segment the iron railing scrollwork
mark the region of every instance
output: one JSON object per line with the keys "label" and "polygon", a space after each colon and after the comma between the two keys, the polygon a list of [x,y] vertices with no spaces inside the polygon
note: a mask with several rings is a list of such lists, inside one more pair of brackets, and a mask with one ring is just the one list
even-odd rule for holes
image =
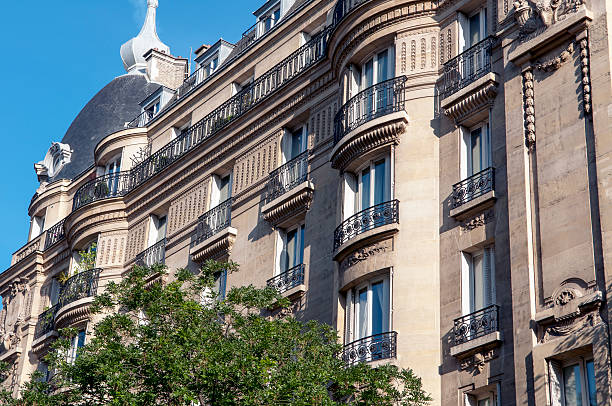
{"label": "iron railing scrollwork", "polygon": [[300,264],[272,278],[267,281],[267,286],[275,288],[280,293],[286,292],[291,289],[304,283],[305,269],[305,264]]}
{"label": "iron railing scrollwork", "polygon": [[96,268],[89,270],[83,271],[71,277],[66,281],[61,290],[58,302],[59,308],[78,300],[88,297],[96,296],[97,291],[99,275],[102,269]]}
{"label": "iron railing scrollwork", "polygon": [[454,209],[474,199],[494,190],[494,167],[490,167],[471,176],[464,180],[453,185],[452,203]]}
{"label": "iron railing scrollwork", "polygon": [[367,122],[382,116],[405,109],[405,89],[407,78],[406,76],[400,76],[376,84],[365,89],[354,96],[343,105],[335,116],[334,145],[338,143],[342,138],[346,134],[363,124]]}
{"label": "iron railing scrollwork", "polygon": [[229,198],[212,209],[200,216],[197,224],[194,244],[198,244],[203,241],[211,237],[226,228],[231,226],[231,212],[232,198]]}
{"label": "iron railing scrollwork", "polygon": [[307,180],[308,170],[308,162],[309,152],[307,150],[289,161],[285,164],[274,170],[270,173],[267,187],[266,202],[269,202],[289,191]]}
{"label": "iron railing scrollwork", "polygon": [[39,338],[47,334],[55,329],[55,316],[59,307],[59,303],[58,303],[43,312],[39,315],[37,323],[35,327],[34,335],[34,339]]}
{"label": "iron railing scrollwork", "polygon": [[399,223],[399,200],[392,200],[387,202],[381,203],[361,211],[351,216],[340,224],[336,229],[334,233],[334,250],[338,249],[341,245],[358,235],[365,232],[384,225],[395,223]]}
{"label": "iron railing scrollwork", "polygon": [[165,238],[140,253],[136,256],[135,261],[137,265],[150,267],[155,264],[165,264],[165,252],[166,240]]}
{"label": "iron railing scrollwork", "polygon": [[77,190],[73,199],[73,211],[93,202],[110,198],[125,196],[130,189],[131,181],[131,173],[128,171],[114,173],[108,174],[96,178],[86,183]]}
{"label": "iron railing scrollwork", "polygon": [[360,339],[345,345],[342,355],[342,360],[348,365],[353,365],[360,362],[368,362],[385,359],[395,358],[397,351],[397,332],[392,331],[374,335]]}
{"label": "iron railing scrollwork", "polygon": [[49,248],[65,238],[65,234],[64,225],[65,219],[62,220],[46,230],[45,242],[44,247],[45,250]]}
{"label": "iron railing scrollwork", "polygon": [[130,122],[126,124],[126,128],[139,128],[146,127],[146,126],[151,120],[154,116],[154,112],[147,110],[145,110],[131,121]]}
{"label": "iron railing scrollwork", "polygon": [[454,340],[454,345],[458,345],[494,332],[498,331],[499,309],[499,305],[492,305],[467,315],[458,318],[454,320],[454,326],[453,330]]}
{"label": "iron railing scrollwork", "polygon": [[491,52],[494,41],[494,37],[490,36],[479,42],[445,63],[444,67],[441,93],[441,97],[444,98],[463,88],[491,71]]}

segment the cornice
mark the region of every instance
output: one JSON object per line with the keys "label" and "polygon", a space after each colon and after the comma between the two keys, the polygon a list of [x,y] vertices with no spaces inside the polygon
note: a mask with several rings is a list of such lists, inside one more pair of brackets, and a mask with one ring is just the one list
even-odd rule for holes
{"label": "cornice", "polygon": [[297,222],[310,208],[312,202],[314,191],[314,185],[309,181],[307,181],[262,207],[262,213],[263,217],[267,222],[276,227],[281,226],[293,219]]}
{"label": "cornice", "polygon": [[211,237],[199,244],[195,245],[190,248],[190,254],[194,262],[200,263],[208,259],[213,259],[217,260],[229,256],[237,235],[237,229],[230,227],[228,227],[217,234]]}

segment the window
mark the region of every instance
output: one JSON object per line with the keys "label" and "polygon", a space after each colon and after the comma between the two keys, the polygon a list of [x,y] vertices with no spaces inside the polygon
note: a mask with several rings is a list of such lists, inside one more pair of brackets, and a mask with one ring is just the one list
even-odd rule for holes
{"label": "window", "polygon": [[145,106],[144,111],[146,111],[150,117],[154,116],[159,112],[161,104],[160,97],[153,102],[151,103],[146,107]]}
{"label": "window", "polygon": [[48,289],[49,306],[53,306],[58,303],[60,290],[61,286],[58,280],[59,279],[53,278],[50,283]]}
{"label": "window", "polygon": [[302,153],[307,150],[308,133],[308,129],[307,124],[293,131],[285,130],[285,134],[283,138],[283,143],[282,147],[283,153],[283,159],[285,163],[295,158]]}
{"label": "window", "polygon": [[[95,267],[96,258],[97,252],[97,240],[93,240],[81,250],[73,251],[72,266],[71,275],[75,275],[79,273],[90,269]],[[84,263],[81,251],[82,251],[91,259],[93,263]]]}
{"label": "window", "polygon": [[85,345],[85,330],[81,330],[72,338],[70,347],[68,351],[67,358],[67,363],[73,363],[77,359],[78,355],[78,350]]}
{"label": "window", "polygon": [[45,219],[45,215],[43,214],[41,215],[32,217],[30,231],[30,237],[29,239],[30,241],[42,234],[44,230]]}
{"label": "window", "polygon": [[277,24],[280,19],[280,7],[275,9],[274,9],[260,18],[260,21],[263,21],[263,30],[262,34],[267,32],[273,27]]}
{"label": "window", "polygon": [[462,52],[473,46],[487,37],[487,8],[482,8],[469,15],[459,13],[458,17],[460,34],[459,37],[461,53]]}
{"label": "window", "polygon": [[38,363],[37,370],[37,371],[43,375],[40,377],[40,381],[43,382],[48,382],[50,381],[52,376],[52,372],[49,368],[48,363],[42,360]]}
{"label": "window", "polygon": [[214,288],[211,290],[210,288],[206,288],[201,292],[200,297],[200,303],[204,306],[211,306],[214,300],[224,300],[226,295],[227,275],[227,270],[223,270],[225,271],[217,272],[214,276],[215,279],[214,284]]}
{"label": "window", "polygon": [[345,196],[344,219],[346,219],[355,213],[371,207],[391,200],[391,185],[390,160],[388,155],[371,161],[364,167],[357,171],[357,174],[345,173]]}
{"label": "window", "polygon": [[150,218],[149,234],[148,241],[148,247],[150,247],[161,241],[166,237],[167,221],[167,217],[163,216],[151,215]]}
{"label": "window", "polygon": [[211,193],[211,203],[210,207],[213,208],[226,201],[231,197],[231,174],[224,175],[226,176],[213,175],[213,183]]}
{"label": "window", "polygon": [[495,303],[495,261],[494,246],[492,245],[473,253],[463,253],[462,290],[462,300],[463,314],[466,315],[478,311]]}
{"label": "window", "polygon": [[279,232],[278,250],[276,251],[279,253],[278,258],[277,274],[285,272],[303,263],[304,255],[304,235],[305,225],[301,224],[294,228],[284,231]]}
{"label": "window", "polygon": [[482,122],[470,129],[462,128],[463,135],[462,152],[462,178],[465,179],[475,174],[492,166],[491,152],[490,147],[491,144],[489,126],[489,122]]}
{"label": "window", "polygon": [[483,394],[464,394],[464,406],[495,406],[497,398],[495,392],[486,392]]}
{"label": "window", "polygon": [[549,378],[551,401],[551,405],[556,406],[597,406],[594,364],[593,360],[588,360],[580,359],[564,362],[553,360],[549,360]]}
{"label": "window", "polygon": [[351,342],[374,335],[390,331],[390,292],[389,277],[385,275],[371,280],[355,288],[347,293],[347,307],[346,316],[347,326],[345,339],[347,343]]}

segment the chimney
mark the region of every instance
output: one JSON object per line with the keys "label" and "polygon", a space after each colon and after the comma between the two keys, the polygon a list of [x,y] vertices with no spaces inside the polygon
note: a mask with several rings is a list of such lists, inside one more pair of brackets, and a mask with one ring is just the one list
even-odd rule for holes
{"label": "chimney", "polygon": [[147,73],[151,81],[162,85],[171,89],[176,89],[181,85],[188,74],[188,60],[181,57],[175,57],[157,49],[150,49],[144,56],[147,66]]}

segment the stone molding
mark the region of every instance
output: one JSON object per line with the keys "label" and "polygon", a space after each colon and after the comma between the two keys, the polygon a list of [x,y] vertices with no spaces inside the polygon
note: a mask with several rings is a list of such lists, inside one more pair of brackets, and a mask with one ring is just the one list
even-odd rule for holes
{"label": "stone molding", "polygon": [[92,314],[91,311],[91,304],[94,299],[93,295],[66,305],[59,309],[55,318],[55,322],[56,330],[66,327],[75,325],[89,320]]}
{"label": "stone molding", "polygon": [[491,190],[483,195],[476,198],[465,203],[458,207],[451,209],[449,213],[450,217],[452,217],[460,221],[465,219],[470,216],[475,214],[476,212],[483,211],[493,206],[496,199],[496,195],[494,190]]}
{"label": "stone molding", "polygon": [[301,220],[310,208],[312,202],[314,191],[314,186],[311,181],[306,181],[267,204],[262,207],[262,214],[264,219],[269,223],[275,227],[283,227],[291,225],[287,223],[296,223]]}
{"label": "stone molding", "polygon": [[388,239],[388,237],[399,232],[399,223],[393,223],[371,229],[352,238],[344,243],[334,252],[334,260],[341,264],[343,260],[352,253],[365,246],[370,245],[382,240]]}
{"label": "stone molding", "polygon": [[397,145],[400,141],[400,135],[405,131],[408,121],[408,117],[406,111],[400,111],[373,120],[356,128],[343,137],[334,147],[331,154],[331,159],[332,168],[338,169],[343,172],[352,160],[378,148],[388,145]]}
{"label": "stone molding", "polygon": [[36,339],[32,343],[32,352],[40,356],[47,352],[49,348],[48,345],[55,340],[58,336],[57,331],[53,330],[42,336]]}
{"label": "stone molding", "polygon": [[493,73],[489,73],[465,88],[442,100],[441,105],[445,115],[452,119],[458,124],[463,121],[471,115],[491,106],[497,94],[497,86],[500,82],[497,74]]}
{"label": "stone molding", "polygon": [[194,262],[201,263],[208,259],[218,260],[229,256],[236,238],[237,231],[234,227],[228,227],[197,245],[190,246],[190,254]]}
{"label": "stone molding", "polygon": [[11,266],[15,265],[27,257],[34,252],[38,251],[42,251],[41,247],[43,246],[42,241],[43,241],[43,237],[45,233],[43,233],[31,241],[23,247],[14,253],[12,257]]}

